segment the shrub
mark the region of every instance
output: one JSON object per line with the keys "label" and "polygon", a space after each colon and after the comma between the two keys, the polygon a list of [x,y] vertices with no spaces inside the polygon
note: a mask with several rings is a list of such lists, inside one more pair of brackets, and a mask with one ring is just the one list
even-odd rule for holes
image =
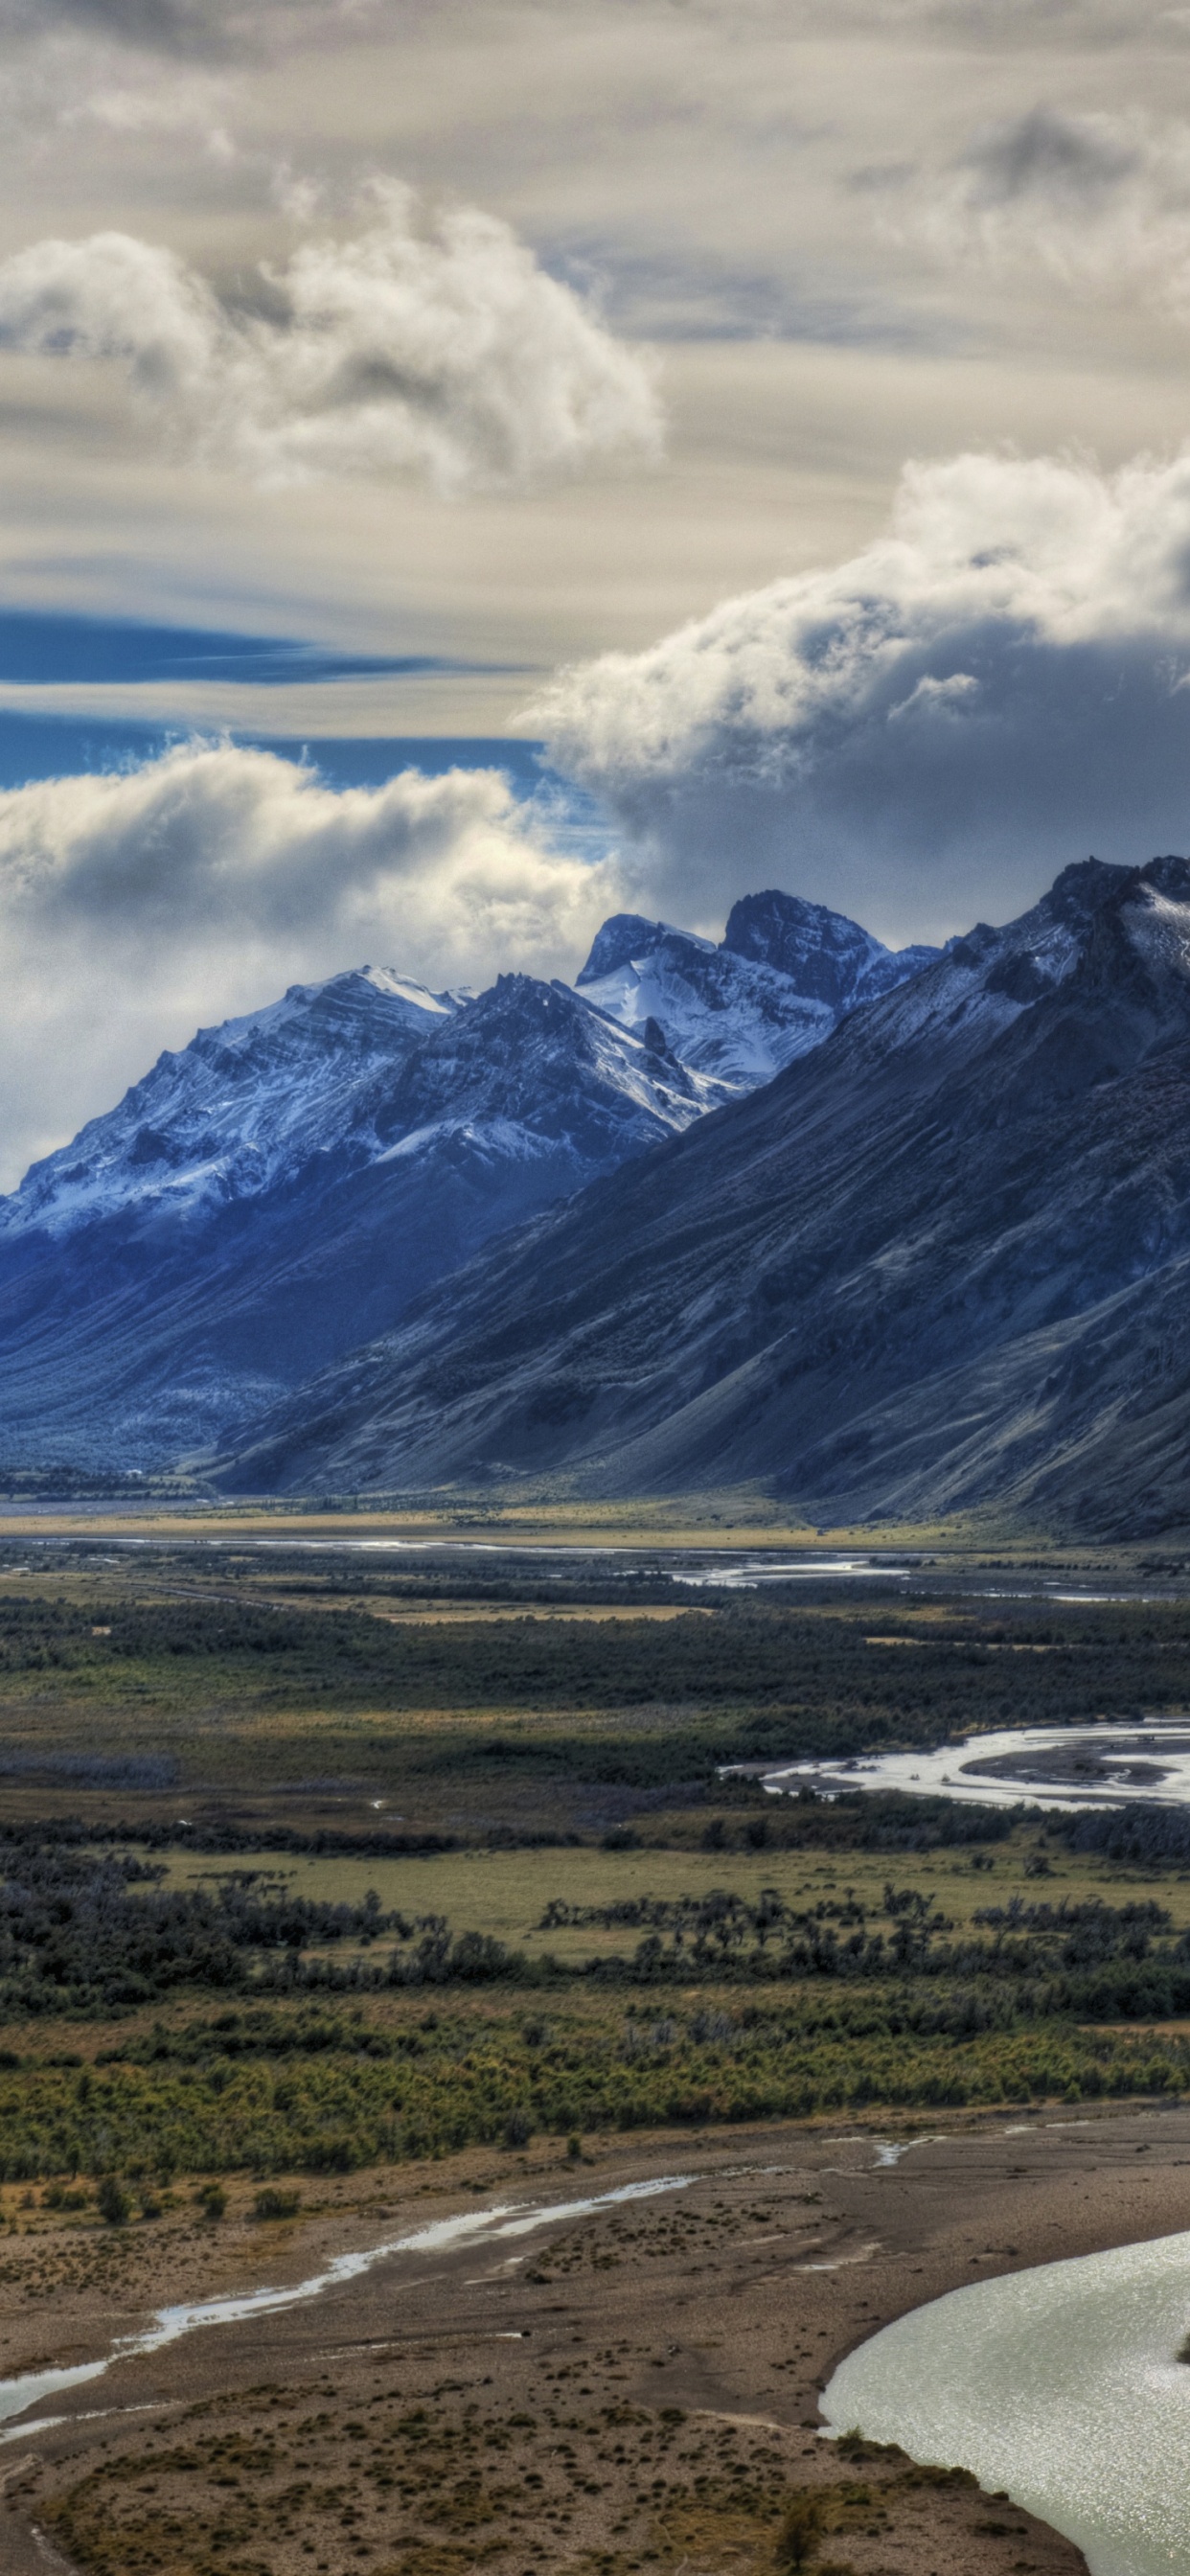
{"label": "shrub", "polygon": [[255,2196],[252,2213],[255,2219],[263,2221],[287,2219],[296,2215],[301,2205],[300,2194],[295,2190],[286,2190],[270,2185],[259,2190]]}
{"label": "shrub", "polygon": [[799,2576],[818,2549],[824,2531],[825,2511],[823,2498],[812,2490],[807,2489],[794,2492],[784,2511],[775,2540],[774,2559],[781,2576]]}

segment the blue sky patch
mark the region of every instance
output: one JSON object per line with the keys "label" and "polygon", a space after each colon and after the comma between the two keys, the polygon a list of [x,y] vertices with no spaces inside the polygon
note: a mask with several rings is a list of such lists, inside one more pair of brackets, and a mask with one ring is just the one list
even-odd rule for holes
{"label": "blue sky patch", "polygon": [[19,685],[148,684],[175,681],[209,681],[279,685],[356,678],[502,670],[508,667],[428,655],[378,655],[341,651],[301,640],[89,616],[63,611],[0,607],[0,683]]}
{"label": "blue sky patch", "polygon": [[[236,731],[232,738],[294,761],[308,760],[334,789],[378,786],[402,769],[416,767],[428,775],[441,775],[452,767],[501,769],[519,795],[533,795],[542,785],[543,769],[540,744],[503,738],[378,736],[302,739],[284,736],[263,736]],[[189,730],[139,722],[27,713],[0,708],[0,789],[18,787],[40,778],[112,771],[158,757],[173,743],[190,738]]]}

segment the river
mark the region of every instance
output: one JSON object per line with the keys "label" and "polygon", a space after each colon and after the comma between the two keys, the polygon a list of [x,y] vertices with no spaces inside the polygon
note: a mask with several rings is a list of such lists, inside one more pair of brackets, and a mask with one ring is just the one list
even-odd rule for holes
{"label": "river", "polygon": [[1007,2494],[1081,2547],[1094,2576],[1190,2576],[1190,2368],[1176,2358],[1190,2330],[1190,2233],[1182,2233],[963,2286],[894,2322],[853,2351],[833,2374],[821,2403],[835,2433],[857,2427],[871,2439],[897,2444],[916,2461],[969,2468],[986,2489]]}

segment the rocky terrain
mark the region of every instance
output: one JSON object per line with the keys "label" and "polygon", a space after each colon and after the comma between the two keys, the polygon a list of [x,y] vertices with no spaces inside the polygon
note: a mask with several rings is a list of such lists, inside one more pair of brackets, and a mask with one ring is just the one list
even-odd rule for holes
{"label": "rocky terrain", "polygon": [[625,1494],[765,1478],[823,1522],[930,1514],[998,1499],[1082,1530],[1147,1532],[1184,1519],[1188,1502],[1190,1202],[1190,863],[1163,858],[1135,871],[1090,862],[1065,870],[1036,908],[1002,931],[981,925],[907,984],[862,1006],[771,1082],[492,1250],[420,1303],[400,1329],[282,1406],[226,1469],[236,1488],[385,1484],[562,1471],[580,1488]]}
{"label": "rocky terrain", "polygon": [[728,1094],[745,1094],[824,1041],[845,1014],[932,964],[937,952],[923,946],[893,953],[846,917],[776,890],[742,899],[734,906],[720,944],[635,915],[616,915],[604,925],[576,982],[591,1000],[630,1029],[655,1020],[682,1061],[717,1080]]}

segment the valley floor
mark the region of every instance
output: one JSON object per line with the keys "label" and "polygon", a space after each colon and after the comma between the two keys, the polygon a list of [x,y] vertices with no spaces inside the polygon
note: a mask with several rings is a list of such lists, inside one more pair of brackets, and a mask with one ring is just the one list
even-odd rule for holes
{"label": "valley floor", "polygon": [[[820,2434],[819,2395],[838,2360],[883,2323],[965,2281],[1190,2227],[1190,1823],[1180,1814],[1089,1844],[1058,1819],[954,1807],[944,1798],[767,1799],[747,1768],[781,1753],[851,1758],[879,1745],[942,1745],[960,1728],[1183,1713],[1190,1704],[1185,1564],[984,1552],[923,1564],[911,1587],[796,1585],[744,1595],[679,1587],[656,1536],[609,1564],[615,1521],[564,1559],[355,1554],[327,1523],[248,1529],[215,1556],[193,1527],[9,1536],[0,1585],[0,2379],[100,2358],[163,2306],[303,2282],[333,2258],[509,2201],[557,2209],[526,2237],[401,2252],[289,2309],[203,2327],[46,2400],[43,2429],[13,2422],[0,2439],[0,2564],[9,2576],[568,2576],[777,2576],[779,2535],[820,2576],[1078,2576],[1078,2552],[972,2480]],[[653,2198],[585,2212],[571,2205],[662,2175],[690,2179]]]}

